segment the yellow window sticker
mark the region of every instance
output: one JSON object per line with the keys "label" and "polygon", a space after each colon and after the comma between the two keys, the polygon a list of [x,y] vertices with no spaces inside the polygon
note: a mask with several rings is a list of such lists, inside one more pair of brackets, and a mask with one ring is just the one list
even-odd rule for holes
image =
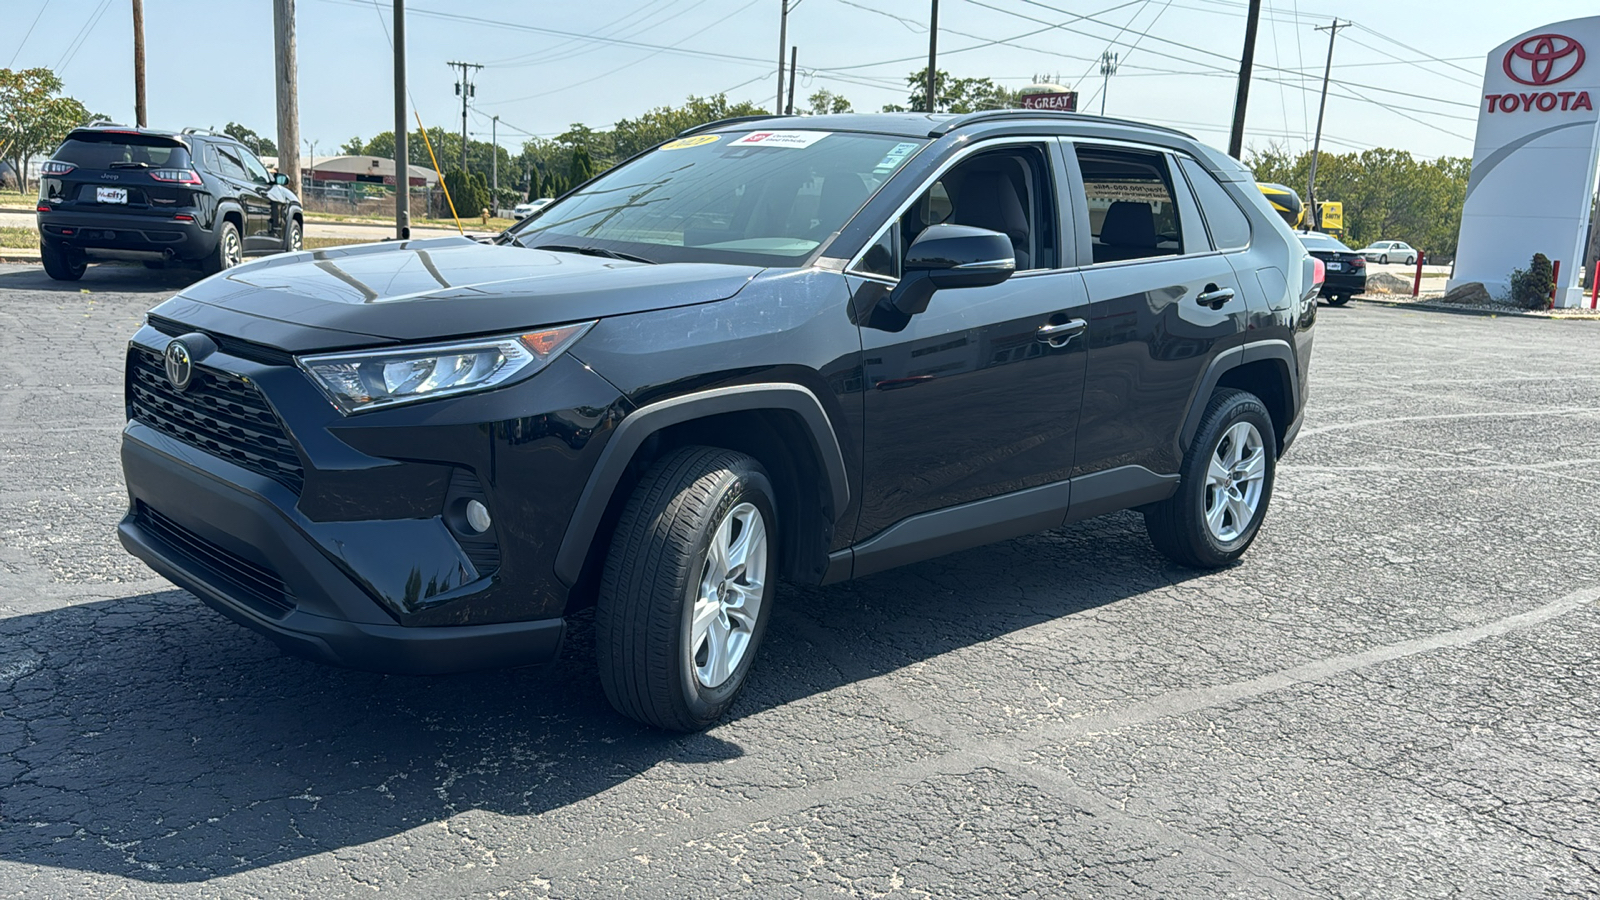
{"label": "yellow window sticker", "polygon": [[700,135],[677,139],[664,144],[658,149],[665,150],[678,150],[701,146],[714,143],[720,140],[720,135]]}

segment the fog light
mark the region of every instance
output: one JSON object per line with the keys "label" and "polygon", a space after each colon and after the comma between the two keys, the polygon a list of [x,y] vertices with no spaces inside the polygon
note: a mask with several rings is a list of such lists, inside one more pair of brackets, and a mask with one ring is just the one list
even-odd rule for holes
{"label": "fog light", "polygon": [[469,500],[465,508],[465,514],[468,525],[476,534],[485,532],[490,528],[492,521],[488,509],[483,503],[477,500]]}

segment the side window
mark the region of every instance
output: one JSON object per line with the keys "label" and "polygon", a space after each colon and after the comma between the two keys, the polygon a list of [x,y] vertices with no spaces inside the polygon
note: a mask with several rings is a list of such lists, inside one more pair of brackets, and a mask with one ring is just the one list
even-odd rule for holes
{"label": "side window", "polygon": [[1103,263],[1182,254],[1183,228],[1174,198],[1173,180],[1164,153],[1080,146],[1076,150],[1082,173],[1090,223],[1094,263]]}
{"label": "side window", "polygon": [[246,151],[239,154],[251,179],[259,184],[271,184],[273,180],[264,167],[254,155]]}
{"label": "side window", "polygon": [[216,174],[220,174],[222,170],[216,149],[213,145],[206,143],[204,150],[204,164],[206,169],[210,172]]}
{"label": "side window", "polygon": [[1251,235],[1249,220],[1223,186],[1208,172],[1195,161],[1187,158],[1180,158],[1180,165],[1192,187],[1211,237],[1213,248],[1223,251],[1239,250],[1249,246]]}
{"label": "side window", "polygon": [[939,224],[961,224],[1000,232],[1011,240],[1018,271],[1058,268],[1057,207],[1045,151],[1042,146],[1016,145],[974,154],[949,169],[871,244],[854,270],[867,274],[898,278],[905,251],[928,226]]}
{"label": "side window", "polygon": [[217,151],[220,162],[220,172],[225,176],[241,180],[248,179],[243,163],[229,147],[220,147]]}

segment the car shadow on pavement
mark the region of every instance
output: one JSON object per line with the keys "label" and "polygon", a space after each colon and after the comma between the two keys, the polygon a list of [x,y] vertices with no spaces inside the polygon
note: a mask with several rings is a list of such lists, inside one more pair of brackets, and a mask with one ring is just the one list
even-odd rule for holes
{"label": "car shadow on pavement", "polygon": [[50,278],[40,266],[6,267],[9,271],[0,272],[0,289],[11,289],[73,293],[104,291],[150,291],[177,290],[188,286],[205,277],[198,269],[176,266],[168,266],[152,269],[139,264],[111,264],[97,263],[89,265],[81,279],[77,281],[58,281]]}
{"label": "car shadow on pavement", "polygon": [[744,749],[717,735],[748,733],[740,718],[783,713],[780,706],[1021,629],[1164,587],[1195,574],[1166,565],[1151,551],[1136,515],[1123,514],[826,588],[785,585],[750,689],[734,707],[732,723],[695,736],[667,734],[634,724],[611,711],[594,675],[592,613],[576,615],[560,662],[548,667],[429,678],[388,676],[338,669],[282,655],[268,641],[229,622],[176,588],[0,620],[0,860],[114,875],[160,884],[202,881],[384,839],[474,808],[511,816],[548,813],[611,789],[668,760],[691,765],[737,759]]}

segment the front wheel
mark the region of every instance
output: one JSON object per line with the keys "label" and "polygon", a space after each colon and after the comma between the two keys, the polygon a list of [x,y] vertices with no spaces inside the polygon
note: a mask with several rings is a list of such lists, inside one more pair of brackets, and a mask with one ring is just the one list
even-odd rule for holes
{"label": "front wheel", "polygon": [[1178,490],[1171,498],[1146,508],[1145,517],[1150,538],[1158,550],[1179,564],[1206,569],[1223,567],[1239,559],[1254,541],[1268,508],[1275,477],[1276,437],[1268,411],[1254,394],[1224,387],[1212,396],[1194,440],[1184,457]]}
{"label": "front wheel", "polygon": [[76,251],[53,242],[42,241],[40,245],[41,261],[48,276],[54,280],[73,281],[80,280],[86,270],[86,259],[81,251]]}
{"label": "front wheel", "polygon": [[726,712],[744,684],[770,615],[776,572],[776,525],[774,487],[758,462],[745,454],[709,447],[684,447],[654,464],[634,488],[613,535],[602,576],[597,606],[596,649],[600,679],[608,700],[620,713],[646,724],[674,731],[700,731]]}
{"label": "front wheel", "polygon": [[285,237],[285,251],[293,253],[303,249],[303,226],[300,218],[291,218],[289,222]]}

